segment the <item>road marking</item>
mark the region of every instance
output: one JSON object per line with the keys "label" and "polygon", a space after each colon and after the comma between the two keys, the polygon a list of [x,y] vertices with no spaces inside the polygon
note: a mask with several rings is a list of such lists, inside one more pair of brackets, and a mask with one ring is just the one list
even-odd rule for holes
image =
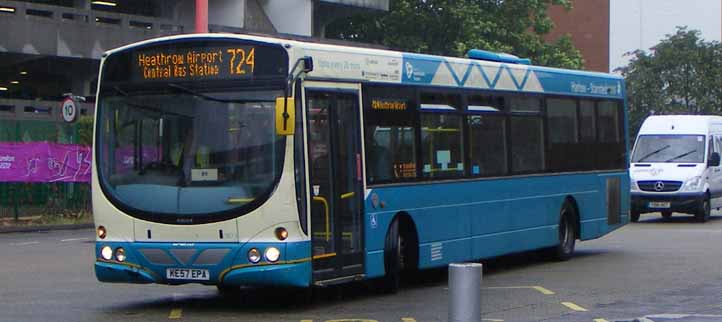
{"label": "road marking", "polygon": [[499,289],[532,289],[537,291],[545,295],[551,295],[555,294],[554,292],[548,289],[541,286],[510,286],[506,287],[486,287],[482,289],[492,289],[490,290]]}
{"label": "road marking", "polygon": [[545,288],[541,286],[533,286],[533,290],[534,289],[545,295],[553,295],[556,294],[552,291]]}
{"label": "road marking", "polygon": [[504,320],[502,319],[482,319],[482,321],[500,322],[504,322]]}
{"label": "road marking", "polygon": [[89,238],[70,238],[68,239],[62,239],[61,242],[80,241],[87,240],[91,239]]}
{"label": "road marking", "polygon": [[313,320],[300,320],[300,322],[313,322]]}
{"label": "road marking", "polygon": [[417,322],[414,318],[406,317],[405,318],[401,318],[402,321],[405,322]]}
{"label": "road marking", "polygon": [[561,302],[561,304],[572,310],[582,312],[587,312],[588,310],[574,303],[570,302]]}
{"label": "road marking", "polygon": [[28,242],[14,243],[10,245],[12,246],[22,246],[31,245],[40,244],[40,242],[38,241],[30,241],[32,242]]}
{"label": "road marking", "polygon": [[170,319],[180,319],[182,316],[182,309],[178,308],[174,308],[176,309],[172,309],[168,317]]}
{"label": "road marking", "polygon": [[601,319],[595,319],[592,321],[597,322],[610,322],[605,319],[599,318]]}

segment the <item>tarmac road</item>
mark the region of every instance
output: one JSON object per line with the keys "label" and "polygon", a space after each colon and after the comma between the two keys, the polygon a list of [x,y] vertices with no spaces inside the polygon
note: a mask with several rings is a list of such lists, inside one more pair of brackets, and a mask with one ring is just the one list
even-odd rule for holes
{"label": "tarmac road", "polygon": [[[215,288],[197,285],[181,286],[106,284],[97,282],[94,276],[93,231],[85,229],[47,232],[0,234],[0,321],[292,321],[297,322],[360,321],[438,322],[447,320],[447,276],[445,270],[428,271],[406,281],[398,294],[384,295],[376,292],[372,283],[359,283],[319,290],[311,303],[301,293],[283,289],[246,289],[236,298],[221,297]],[[526,253],[485,261],[482,291],[482,313],[484,321],[631,321],[646,316],[642,321],[722,321],[722,217],[715,215],[709,223],[697,224],[689,217],[680,215],[665,221],[658,215],[646,215],[637,223],[631,224],[601,239],[577,244],[577,256],[568,262],[547,261],[539,252]]]}

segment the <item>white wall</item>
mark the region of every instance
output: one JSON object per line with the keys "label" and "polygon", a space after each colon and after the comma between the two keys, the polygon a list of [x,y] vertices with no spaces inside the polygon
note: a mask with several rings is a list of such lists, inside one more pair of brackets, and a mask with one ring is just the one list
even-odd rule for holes
{"label": "white wall", "polygon": [[624,57],[625,53],[639,49],[648,50],[667,35],[675,33],[677,26],[686,26],[690,29],[700,30],[705,41],[720,41],[722,36],[722,0],[610,0],[610,71],[628,65],[629,57]]}

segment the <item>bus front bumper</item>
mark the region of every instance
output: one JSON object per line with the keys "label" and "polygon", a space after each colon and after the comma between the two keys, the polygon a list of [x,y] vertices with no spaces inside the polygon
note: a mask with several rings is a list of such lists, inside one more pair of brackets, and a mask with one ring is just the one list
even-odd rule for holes
{"label": "bus front bumper", "polygon": [[[632,211],[642,213],[668,211],[695,214],[700,208],[705,196],[705,192],[693,193],[661,194],[647,193],[637,193],[633,192],[631,195]],[[669,207],[659,207],[660,204],[666,206],[668,203]]]}
{"label": "bus front bumper", "polygon": [[[274,243],[247,243],[242,245],[229,243],[196,243],[181,247],[172,243],[149,243],[103,242],[96,242],[96,252],[95,271],[96,277],[100,282],[146,284],[150,283],[175,285],[193,283],[209,285],[262,285],[303,287],[310,286],[311,280],[310,242]],[[275,262],[270,262],[264,259],[256,263],[249,262],[247,255],[249,248],[264,249],[274,247],[281,251],[281,258]],[[108,260],[102,258],[101,249],[106,246],[116,250],[122,247],[127,257],[122,261],[118,261],[116,257]],[[174,276],[174,272],[179,270],[201,272],[202,278],[182,277]],[[188,257],[177,257],[184,254],[194,254]],[[214,257],[208,255],[222,254]]]}

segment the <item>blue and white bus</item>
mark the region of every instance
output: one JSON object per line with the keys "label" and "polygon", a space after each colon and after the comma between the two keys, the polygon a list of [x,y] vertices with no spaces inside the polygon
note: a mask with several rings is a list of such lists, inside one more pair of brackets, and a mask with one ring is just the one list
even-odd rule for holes
{"label": "blue and white bus", "polygon": [[96,231],[96,277],[102,282],[177,284],[201,283],[229,290],[239,285],[318,286],[380,277],[393,292],[403,270],[423,269],[536,249],[548,249],[560,259],[571,257],[577,240],[589,240],[603,236],[629,222],[628,146],[623,79],[614,75],[538,67],[514,56],[474,50],[462,59],[241,35],[203,34],[152,39],[110,51],[103,56],[98,91],[92,186]]}

